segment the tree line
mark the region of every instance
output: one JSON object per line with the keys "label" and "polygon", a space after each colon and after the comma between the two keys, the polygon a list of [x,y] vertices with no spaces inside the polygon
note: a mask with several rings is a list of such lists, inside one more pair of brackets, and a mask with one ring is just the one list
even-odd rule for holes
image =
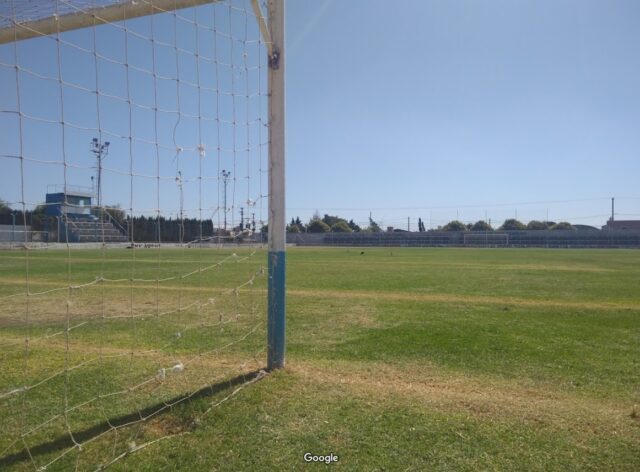
{"label": "tree line", "polygon": [[[108,207],[103,210],[112,219],[126,232],[129,240],[141,242],[187,242],[201,240],[219,236],[231,236],[231,232],[215,227],[212,219],[183,218],[167,218],[163,216],[140,216],[128,217],[120,207]],[[256,229],[248,222],[244,222],[233,229],[234,234],[243,233],[252,233]]]}
{"label": "tree line", "polygon": [[[99,208],[92,208],[91,213],[98,218],[102,217],[105,221],[112,220],[130,240],[141,242],[188,242],[220,236],[231,236],[231,232],[215,228],[212,219],[180,218],[167,218],[163,216],[139,216],[129,217],[121,207],[104,207],[102,213]],[[24,211],[11,208],[7,203],[0,199],[0,224],[11,226],[15,225],[17,230],[24,225],[30,226],[32,231],[48,231],[51,238],[56,238],[55,234],[58,228],[58,222],[56,217],[46,215],[46,204],[37,205],[33,210]],[[255,224],[244,222],[233,229],[234,234],[255,232]]]}
{"label": "tree line", "polygon": [[11,208],[7,203],[0,199],[0,225],[14,225],[18,227],[26,225],[31,227],[32,231],[44,231],[47,224],[47,220],[51,218],[45,215],[45,205],[39,205],[33,210],[26,210],[24,211]]}
{"label": "tree line", "polygon": [[290,223],[286,226],[286,231],[292,233],[321,233],[334,232],[338,233],[361,232],[381,232],[382,230],[379,224],[369,217],[369,225],[363,228],[355,223],[353,219],[349,220],[337,216],[325,214],[322,218],[316,212],[306,225],[298,217],[292,218]]}
{"label": "tree line", "polygon": [[[560,222],[532,220],[526,224],[516,219],[508,219],[496,230],[505,231],[532,230],[570,230],[575,228],[569,222]],[[481,220],[474,223],[464,223],[457,220],[453,220],[443,226],[439,226],[437,230],[442,231],[494,231],[494,229],[488,222]]]}
{"label": "tree line", "polygon": [[[128,217],[122,209],[117,207],[104,207],[104,216],[108,215],[119,224],[131,240],[130,231],[133,231],[133,241],[154,241],[187,242],[222,235],[222,230],[215,228],[212,219],[201,220],[193,218],[176,219],[159,216],[142,216]],[[326,214],[322,217],[316,212],[306,224],[298,217],[292,218],[285,230],[290,233],[333,233],[366,232],[377,233],[383,231],[379,223],[369,217],[368,226],[362,227],[353,221],[339,216]],[[431,231],[478,231],[557,230],[569,230],[574,228],[569,222],[560,222],[532,220],[526,224],[516,219],[508,219],[495,230],[489,222],[480,220],[474,223],[465,223],[458,220],[453,220]],[[15,225],[27,224],[35,231],[43,231],[56,227],[55,218],[45,215],[45,205],[39,205],[33,210],[21,211],[12,209],[0,199],[0,224],[12,225],[15,217]],[[256,231],[255,225],[247,222],[233,229],[235,233],[252,233]],[[423,220],[418,217],[418,232],[427,231]],[[269,227],[264,224],[260,231],[265,234]],[[91,211],[99,217],[99,209],[95,208]]]}
{"label": "tree line", "polygon": [[[305,225],[299,217],[292,218],[286,229],[289,233],[320,233],[335,232],[339,233],[352,232],[382,232],[381,226],[370,217],[368,226],[362,228],[353,221],[338,216],[325,214],[322,218],[316,213]],[[535,220],[530,221],[526,224],[516,219],[507,219],[497,230],[504,231],[527,230],[560,230],[575,229],[570,223],[566,222],[541,221]],[[474,223],[466,223],[454,220],[431,231],[495,231],[490,223],[480,220]],[[426,227],[422,218],[418,218],[418,232],[427,232]]]}

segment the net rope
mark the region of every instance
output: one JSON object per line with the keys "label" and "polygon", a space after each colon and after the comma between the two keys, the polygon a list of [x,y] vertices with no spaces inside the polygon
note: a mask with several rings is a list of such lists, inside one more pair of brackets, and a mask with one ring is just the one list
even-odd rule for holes
{"label": "net rope", "polygon": [[[192,432],[207,414],[265,375],[266,299],[263,237],[267,134],[266,49],[250,0],[229,0],[105,24],[93,12],[97,8],[125,2],[102,0],[13,1],[0,4],[0,29],[43,19],[78,13],[94,14],[94,26],[0,45],[0,127],[5,130],[0,145],[2,199],[21,216],[21,242],[0,249],[8,270],[0,275],[0,381],[0,413],[7,423],[0,435],[0,467],[28,461],[39,471],[50,468],[103,469],[135,452]],[[207,400],[191,407],[185,424],[164,426],[163,413],[203,395]],[[63,198],[43,202],[45,193]],[[91,176],[91,190],[83,188]]]}

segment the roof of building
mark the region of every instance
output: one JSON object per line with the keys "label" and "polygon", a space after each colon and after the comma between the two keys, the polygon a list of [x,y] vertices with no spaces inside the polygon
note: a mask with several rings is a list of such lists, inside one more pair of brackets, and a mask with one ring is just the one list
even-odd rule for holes
{"label": "roof of building", "polygon": [[640,220],[613,220],[609,219],[603,229],[627,229],[640,230]]}

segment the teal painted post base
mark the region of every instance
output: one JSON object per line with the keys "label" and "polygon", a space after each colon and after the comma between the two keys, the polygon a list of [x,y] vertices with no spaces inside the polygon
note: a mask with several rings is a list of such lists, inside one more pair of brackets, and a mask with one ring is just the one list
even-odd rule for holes
{"label": "teal painted post base", "polygon": [[285,251],[268,252],[268,310],[267,333],[268,342],[267,365],[267,369],[272,370],[284,367],[285,363],[285,257]]}

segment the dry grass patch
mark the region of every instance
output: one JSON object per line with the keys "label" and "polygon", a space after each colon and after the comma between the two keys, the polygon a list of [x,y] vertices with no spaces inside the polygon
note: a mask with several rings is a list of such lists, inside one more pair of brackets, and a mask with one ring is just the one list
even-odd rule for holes
{"label": "dry grass patch", "polygon": [[618,310],[622,309],[639,310],[640,304],[589,302],[572,302],[552,299],[538,300],[507,297],[425,293],[395,292],[383,292],[379,291],[373,292],[349,290],[350,291],[334,290],[288,289],[287,294],[295,296],[304,297],[358,299],[394,301],[415,301],[449,303],[457,303],[489,305],[536,307],[550,307],[595,310]]}
{"label": "dry grass patch", "polygon": [[205,318],[232,311],[235,305],[245,305],[258,297],[264,298],[264,290],[247,288],[238,291],[236,296],[232,289],[215,287],[162,287],[158,289],[154,286],[137,284],[133,286],[108,284],[104,286],[98,285],[70,291],[65,289],[42,295],[31,296],[27,301],[26,296],[12,297],[0,306],[0,327],[24,326],[28,319],[31,326],[65,323],[68,317],[72,324],[88,320],[150,317],[172,315],[183,313],[197,313]]}
{"label": "dry grass patch", "polygon": [[486,377],[476,377],[447,372],[430,365],[411,363],[398,366],[381,363],[323,362],[296,362],[286,368],[294,374],[303,377],[304,382],[348,390],[353,395],[368,399],[373,403],[388,402],[403,402],[421,408],[433,409],[445,413],[463,413],[470,417],[491,421],[501,421],[523,423],[541,427],[577,432],[585,435],[620,434],[637,438],[640,445],[640,431],[637,426],[637,420],[630,417],[630,411],[634,411],[632,404],[612,400],[586,399],[555,390],[552,385],[524,385]]}

